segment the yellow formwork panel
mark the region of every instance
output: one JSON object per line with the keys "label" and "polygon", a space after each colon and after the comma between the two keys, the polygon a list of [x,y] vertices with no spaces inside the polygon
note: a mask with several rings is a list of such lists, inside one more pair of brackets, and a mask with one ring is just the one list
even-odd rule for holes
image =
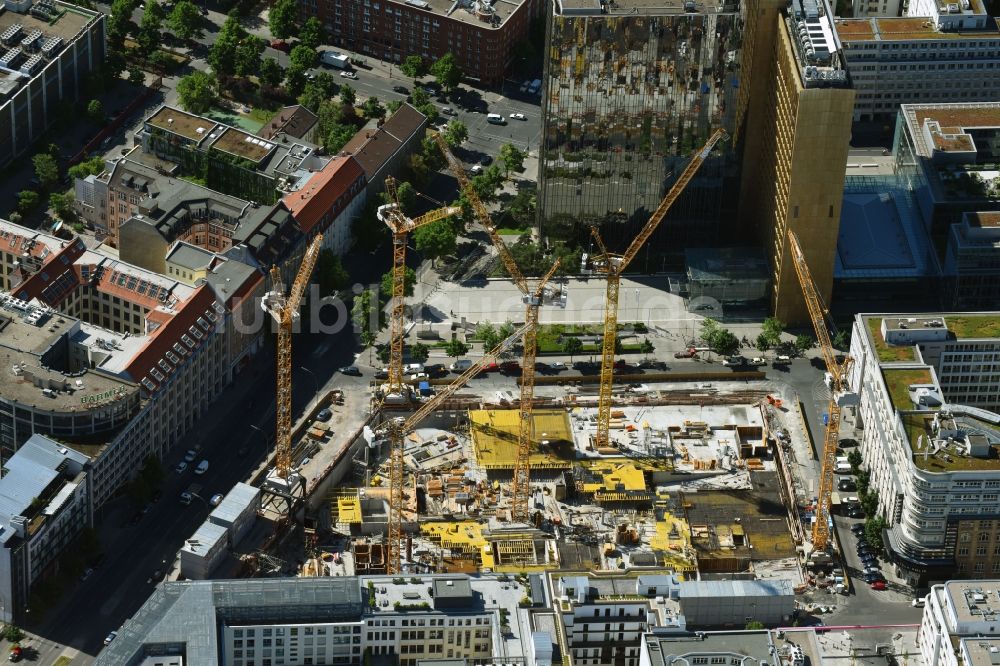
{"label": "yellow formwork panel", "polygon": [[337,499],[338,505],[339,521],[349,523],[362,523],[363,519],[360,501],[357,497],[349,498],[341,498]]}
{"label": "yellow formwork panel", "polygon": [[[470,432],[477,462],[485,470],[513,469],[517,454],[520,416],[518,410],[469,410]],[[532,445],[529,460],[530,467],[537,469],[570,469],[574,462],[570,459],[560,457],[556,452],[559,448],[570,447],[573,440],[568,414],[560,410],[535,410],[532,414]],[[540,450],[538,444],[543,440],[550,443],[544,451]]]}

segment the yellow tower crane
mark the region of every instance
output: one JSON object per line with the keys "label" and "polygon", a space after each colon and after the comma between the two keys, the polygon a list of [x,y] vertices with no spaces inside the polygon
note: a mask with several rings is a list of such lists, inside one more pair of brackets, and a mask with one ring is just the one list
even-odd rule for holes
{"label": "yellow tower crane", "polygon": [[[402,511],[403,507],[403,459],[405,435],[419,425],[421,421],[458,390],[463,387],[488,364],[493,362],[514,345],[527,331],[529,324],[524,324],[447,386],[426,402],[409,418],[400,417],[389,419],[379,429],[380,434],[384,434],[390,442],[390,493],[388,531],[387,538],[388,543],[387,574],[398,574],[401,570]],[[399,479],[392,478],[393,468],[399,468]]]}
{"label": "yellow tower crane", "polygon": [[276,420],[276,441],[275,468],[277,477],[284,480],[288,479],[291,471],[291,429],[292,389],[291,385],[292,365],[292,330],[295,319],[299,317],[299,309],[307,285],[316,263],[322,242],[322,234],[312,240],[307,248],[287,298],[278,266],[271,267],[272,290],[262,298],[262,306],[278,323],[276,362],[277,375]]}
{"label": "yellow tower crane", "polygon": [[728,136],[725,130],[720,129],[715,132],[695,155],[639,233],[635,237],[623,254],[611,254],[601,239],[596,227],[592,227],[592,232],[601,252],[596,268],[606,274],[606,294],[597,422],[595,446],[604,447],[609,445],[609,441],[614,359],[616,345],[620,278],[627,267],[664,218],[696,173],[717,143]]}
{"label": "yellow tower crane", "polygon": [[525,320],[527,326],[523,343],[522,370],[519,409],[519,437],[513,477],[512,498],[512,519],[519,521],[529,520],[530,472],[529,461],[532,436],[532,414],[537,346],[537,326],[540,306],[543,300],[545,286],[559,266],[558,259],[532,291],[505,243],[498,233],[489,213],[475,192],[466,174],[463,166],[452,153],[444,137],[439,133],[434,133],[434,138],[471,206],[480,225],[486,230],[510,277],[521,292],[526,305]]}
{"label": "yellow tower crane", "polygon": [[399,203],[395,179],[390,176],[386,179],[385,184],[390,203],[380,206],[377,211],[377,217],[388,226],[392,234],[393,249],[392,288],[392,305],[390,319],[390,337],[389,344],[390,352],[388,368],[387,394],[402,394],[405,389],[403,382],[403,340],[405,297],[405,267],[406,247],[408,234],[418,228],[461,212],[460,207],[444,207],[429,212],[419,217],[411,219],[405,215]]}
{"label": "yellow tower crane", "polygon": [[847,375],[854,359],[847,355],[841,364],[837,362],[826,321],[827,309],[816,287],[796,234],[790,229],[787,234],[791,258],[802,289],[804,298],[827,370],[831,376],[831,397],[828,407],[828,420],[825,428],[817,504],[812,536],[814,553],[824,551],[829,544],[829,520],[842,406],[851,402],[854,397],[848,393]]}

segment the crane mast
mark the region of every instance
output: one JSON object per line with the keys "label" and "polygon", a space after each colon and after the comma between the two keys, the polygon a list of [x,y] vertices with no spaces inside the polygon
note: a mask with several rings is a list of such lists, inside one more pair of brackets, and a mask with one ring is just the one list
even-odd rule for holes
{"label": "crane mast", "polygon": [[606,291],[604,324],[595,445],[602,448],[609,445],[614,362],[617,334],[619,292],[621,275],[654,232],[687,186],[717,143],[728,136],[725,130],[719,128],[697,152],[641,230],[633,239],[624,254],[610,254],[594,226],[592,233],[599,246],[601,253],[598,269],[606,274]]}
{"label": "crane mast", "polygon": [[829,527],[830,510],[840,426],[841,405],[838,399],[847,389],[847,375],[853,360],[848,355],[841,364],[837,362],[825,317],[827,310],[817,289],[796,234],[790,229],[787,233],[791,258],[802,289],[804,298],[826,367],[832,378],[831,387],[831,397],[828,407],[828,418],[824,434],[818,496],[812,535],[814,552],[826,550],[830,540]]}
{"label": "crane mast", "polygon": [[277,377],[276,396],[276,474],[283,479],[288,479],[291,469],[291,429],[292,393],[291,381],[292,369],[292,330],[294,321],[299,315],[299,309],[307,285],[316,263],[322,242],[322,234],[318,234],[309,244],[292,285],[289,295],[285,296],[280,272],[276,266],[272,266],[270,273],[273,289],[262,299],[262,308],[272,316],[278,324],[276,363]]}
{"label": "crane mast", "polygon": [[525,320],[527,326],[523,343],[521,386],[520,390],[518,446],[513,475],[512,494],[512,519],[520,521],[528,520],[530,488],[530,453],[533,434],[532,429],[533,391],[535,381],[536,343],[539,308],[542,303],[545,286],[559,266],[558,259],[532,292],[512,255],[497,230],[487,209],[477,195],[468,178],[462,165],[453,154],[441,133],[434,133],[434,138],[450,169],[470,204],[479,223],[487,232],[508,274],[521,292],[526,305]]}
{"label": "crane mast", "polygon": [[464,386],[489,363],[498,358],[524,336],[529,324],[524,324],[447,386],[424,404],[406,420],[401,417],[391,419],[384,424],[387,437],[391,446],[390,471],[398,465],[399,473],[398,483],[390,476],[390,495],[388,529],[388,544],[387,573],[396,574],[401,571],[402,512],[403,506],[403,460],[405,437],[406,433],[413,429],[428,415],[458,390]]}

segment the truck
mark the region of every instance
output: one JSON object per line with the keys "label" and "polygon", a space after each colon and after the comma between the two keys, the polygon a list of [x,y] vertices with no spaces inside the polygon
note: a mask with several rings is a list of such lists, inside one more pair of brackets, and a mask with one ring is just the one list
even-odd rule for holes
{"label": "truck", "polygon": [[196,495],[200,497],[200,492],[202,488],[201,484],[194,483],[189,486],[187,490],[181,493],[180,498],[181,505],[190,505]]}
{"label": "truck", "polygon": [[332,51],[324,51],[320,57],[323,64],[340,69],[348,69],[350,66],[350,59],[348,56]]}

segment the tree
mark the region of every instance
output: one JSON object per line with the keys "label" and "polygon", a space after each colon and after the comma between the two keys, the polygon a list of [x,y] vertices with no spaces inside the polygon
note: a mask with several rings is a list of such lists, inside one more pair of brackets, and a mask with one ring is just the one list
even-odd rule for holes
{"label": "tree", "polygon": [[391,100],[386,103],[387,114],[392,115],[402,106],[403,101],[399,100]]}
{"label": "tree", "polygon": [[[396,197],[403,211],[412,210],[417,201],[417,192],[413,185],[406,181],[397,182]],[[392,203],[387,193],[383,192],[381,196],[383,203]]]}
{"label": "tree", "polygon": [[61,220],[66,220],[74,216],[74,212],[72,206],[73,196],[61,193],[52,193],[49,198],[49,206]]}
{"label": "tree", "polygon": [[640,352],[644,354],[651,354],[655,351],[655,347],[653,343],[646,337],[640,345]]}
{"label": "tree", "polygon": [[770,347],[775,347],[780,343],[780,339],[784,330],[785,324],[777,318],[770,317],[765,319],[762,325],[762,335],[766,336]]}
{"label": "tree", "polygon": [[373,338],[379,327],[378,314],[378,308],[379,304],[377,298],[372,298],[373,295],[371,289],[366,289],[356,296],[353,302],[351,315],[352,321],[356,328],[362,335],[367,334],[369,338]]}
{"label": "tree", "polygon": [[761,622],[756,620],[752,620],[745,625],[745,630],[750,631],[757,631],[765,629],[765,625]]}
{"label": "tree", "polygon": [[426,75],[428,70],[427,66],[423,59],[417,55],[410,55],[400,64],[399,69],[404,75],[413,79],[417,79]]}
{"label": "tree", "polygon": [[24,190],[18,193],[18,211],[22,214],[27,214],[34,210],[39,205],[40,199],[40,195],[36,192],[32,190]]}
{"label": "tree", "polygon": [[563,338],[561,346],[562,352],[570,356],[572,362],[573,356],[581,352],[583,347],[581,340],[575,336],[568,336]]}
{"label": "tree", "polygon": [[44,153],[39,153],[32,158],[35,175],[43,187],[48,189],[57,184],[59,177],[59,170],[57,161],[52,155]]}
{"label": "tree", "polygon": [[286,39],[294,34],[297,15],[297,9],[295,0],[276,0],[269,10],[269,27],[272,35],[278,39]]}
{"label": "tree", "polygon": [[265,46],[262,38],[252,35],[248,35],[241,40],[235,51],[233,63],[234,71],[237,76],[247,77],[259,74],[262,62],[260,58]]}
{"label": "tree", "polygon": [[537,208],[537,190],[529,188],[521,188],[507,206],[507,210],[516,223],[519,228],[525,228],[531,225],[535,219]]}
{"label": "tree", "polygon": [[71,178],[85,178],[88,176],[95,176],[104,171],[104,157],[97,156],[83,161],[70,167],[68,172]]}
{"label": "tree", "polygon": [[386,114],[386,110],[384,106],[382,106],[377,97],[370,97],[362,104],[362,115],[368,119],[379,119],[384,118]]}
{"label": "tree", "polygon": [[145,72],[138,66],[133,66],[128,69],[128,81],[134,85],[144,85],[145,81]]}
{"label": "tree", "polygon": [[103,105],[101,101],[97,99],[92,99],[87,105],[87,115],[90,120],[98,124],[103,123],[105,117]]}
{"label": "tree", "polygon": [[841,350],[844,350],[848,348],[850,343],[850,334],[845,330],[838,330],[831,341],[834,347]]}
{"label": "tree", "polygon": [[303,44],[299,44],[292,49],[289,55],[290,66],[297,67],[306,70],[315,67],[318,61],[318,55],[315,49],[309,47]]}
{"label": "tree", "polygon": [[299,95],[297,100],[299,104],[313,112],[317,112],[322,104],[328,97],[322,86],[313,81],[309,81],[304,85],[302,93]]}
{"label": "tree", "polygon": [[417,362],[423,363],[429,358],[429,348],[425,345],[421,343],[416,343],[409,348],[409,354],[410,358]]}
{"label": "tree", "polygon": [[[404,296],[408,297],[413,295],[414,286],[416,279],[415,271],[407,266],[404,270]],[[383,274],[380,286],[380,291],[383,296],[387,298],[391,298],[393,293],[393,278],[392,269]]]}
{"label": "tree", "polygon": [[3,634],[3,638],[11,643],[17,643],[21,641],[25,638],[25,634],[20,628],[13,624],[8,624],[4,627]]}
{"label": "tree", "polygon": [[356,128],[349,125],[342,125],[338,124],[330,130],[328,134],[323,139],[324,148],[330,153],[334,153],[339,152],[356,133]]}
{"label": "tree", "polygon": [[109,46],[113,46],[115,50],[120,50],[123,44],[125,37],[132,31],[133,25],[131,18],[135,5],[133,0],[113,0],[110,13],[107,20],[107,30]]}
{"label": "tree", "polygon": [[755,346],[757,350],[762,352],[766,351],[772,347],[772,343],[771,339],[765,332],[761,332],[757,337],[755,342]]}
{"label": "tree", "polygon": [[437,106],[431,102],[428,102],[416,107],[418,111],[426,117],[429,124],[434,124],[440,116]]}
{"label": "tree", "polygon": [[847,458],[852,470],[852,474],[857,474],[861,464],[862,464],[862,455],[858,449],[852,449],[848,455]]}
{"label": "tree", "polygon": [[468,137],[468,131],[467,126],[461,121],[456,119],[448,122],[443,132],[443,136],[446,142],[452,147],[456,147],[462,144]]}
{"label": "tree", "polygon": [[324,248],[320,252],[317,259],[316,274],[321,295],[327,295],[346,286],[351,279],[343,265],[341,259],[328,248]]}
{"label": "tree", "polygon": [[865,522],[865,540],[873,549],[877,553],[881,552],[883,548],[882,534],[886,526],[886,522],[884,518],[880,516],[873,516],[866,512],[867,518]]}
{"label": "tree", "polygon": [[198,7],[190,0],[179,0],[167,18],[167,24],[176,35],[184,40],[199,38],[203,35],[202,18]]}
{"label": "tree", "polygon": [[277,88],[281,83],[284,77],[284,70],[275,58],[267,57],[262,60],[259,76],[260,81],[264,84],[272,88]]}
{"label": "tree", "polygon": [[477,325],[474,335],[475,338],[483,341],[484,351],[488,351],[496,347],[499,343],[501,339],[496,329],[491,322],[482,322]]}
{"label": "tree", "polygon": [[720,329],[713,340],[713,351],[722,355],[731,355],[738,351],[740,343],[738,338],[732,332],[727,329]]}
{"label": "tree", "polygon": [[292,96],[297,96],[302,93],[307,82],[306,69],[295,65],[290,65],[285,71],[285,89],[288,94]]}
{"label": "tree", "polygon": [[349,85],[344,85],[340,91],[339,97],[342,104],[345,105],[353,106],[356,101],[356,91]]}
{"label": "tree", "polygon": [[447,355],[454,358],[467,354],[469,349],[467,344],[457,339],[453,339],[446,344],[444,348]]}
{"label": "tree", "polygon": [[220,77],[229,77],[235,73],[236,52],[247,33],[240,23],[238,14],[234,11],[230,13],[219,32],[208,56],[208,61],[216,75]]}
{"label": "tree", "polygon": [[805,334],[800,334],[796,336],[795,342],[795,346],[798,351],[801,354],[812,347],[814,343],[812,336]]}
{"label": "tree", "polygon": [[453,226],[446,220],[441,220],[421,226],[413,232],[413,238],[417,251],[430,260],[434,266],[437,258],[443,257],[455,251],[457,235]]}
{"label": "tree", "polygon": [[505,177],[509,177],[511,171],[519,172],[523,170],[526,153],[511,144],[505,144],[501,146],[498,155],[499,161],[503,164],[505,171]]}
{"label": "tree", "polygon": [[326,41],[324,28],[320,20],[316,17],[310,17],[301,28],[298,35],[301,44],[309,47],[315,50]]}
{"label": "tree", "polygon": [[859,495],[866,494],[869,488],[870,480],[870,473],[866,470],[860,470],[856,476]]}
{"label": "tree", "polygon": [[463,75],[461,70],[454,55],[449,52],[437,60],[430,69],[436,80],[446,92],[450,92],[456,88]]}
{"label": "tree", "polygon": [[415,87],[410,96],[410,103],[415,107],[425,106],[430,100],[428,93],[420,87]]}
{"label": "tree", "polygon": [[188,111],[195,114],[202,114],[208,111],[216,101],[216,92],[214,88],[216,79],[201,70],[195,70],[190,74],[184,77],[179,81],[176,88],[181,105]]}
{"label": "tree", "polygon": [[140,47],[142,53],[147,56],[154,51],[161,41],[161,34],[165,13],[163,9],[156,0],[147,0],[143,16],[140,27],[136,36],[136,40]]}

